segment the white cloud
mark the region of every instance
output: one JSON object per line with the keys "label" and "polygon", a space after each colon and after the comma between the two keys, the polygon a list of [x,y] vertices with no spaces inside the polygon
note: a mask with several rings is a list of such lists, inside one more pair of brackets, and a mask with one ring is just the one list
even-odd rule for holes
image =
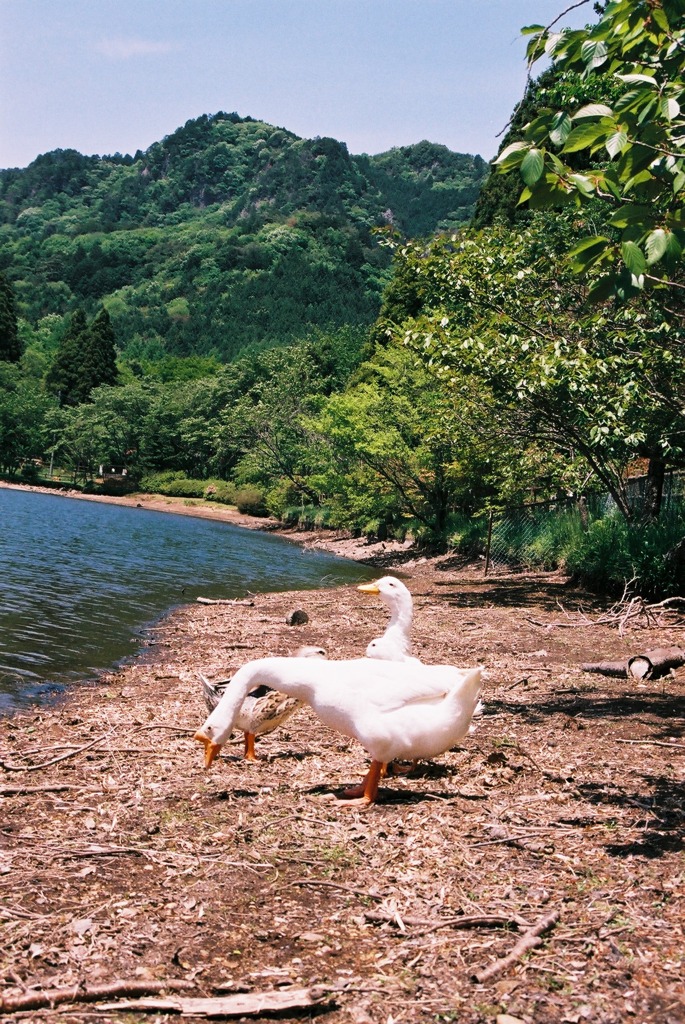
{"label": "white cloud", "polygon": [[97,45],[97,50],[106,57],[113,60],[126,60],[137,57],[165,54],[178,49],[176,44],[160,41],[147,40],[136,38],[119,38],[102,39]]}

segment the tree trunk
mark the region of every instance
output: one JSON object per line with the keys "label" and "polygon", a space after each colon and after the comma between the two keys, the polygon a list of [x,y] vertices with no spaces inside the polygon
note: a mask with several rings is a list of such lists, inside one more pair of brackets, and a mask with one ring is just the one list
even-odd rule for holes
{"label": "tree trunk", "polygon": [[645,490],[644,506],[643,513],[645,518],[656,521],[659,517],[662,501],[666,465],[663,457],[660,453],[650,455],[649,459]]}

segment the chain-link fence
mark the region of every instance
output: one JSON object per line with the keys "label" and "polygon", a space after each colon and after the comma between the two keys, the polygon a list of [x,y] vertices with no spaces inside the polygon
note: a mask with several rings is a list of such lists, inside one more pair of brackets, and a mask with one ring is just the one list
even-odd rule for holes
{"label": "chain-link fence", "polygon": [[[515,506],[491,514],[488,521],[485,557],[485,574],[500,571],[524,571],[532,569],[553,569],[558,565],[560,552],[568,551],[579,546],[590,522],[616,511],[616,504],[609,495],[593,494],[583,498]],[[660,520],[665,523],[682,519],[685,512],[685,473],[668,473],[664,483]],[[627,482],[628,500],[633,509],[638,510],[645,504],[647,477],[638,477]]]}

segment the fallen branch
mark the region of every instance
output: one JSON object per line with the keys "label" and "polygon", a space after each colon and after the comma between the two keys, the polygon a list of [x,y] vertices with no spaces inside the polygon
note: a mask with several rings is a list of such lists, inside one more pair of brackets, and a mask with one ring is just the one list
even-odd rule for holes
{"label": "fallen branch", "polygon": [[555,926],[559,919],[560,915],[558,911],[553,911],[538,920],[535,924],[524,933],[508,955],[495,961],[486,967],[471,976],[471,980],[476,983],[481,984],[504,972],[527,952],[542,943],[541,935]]}
{"label": "fallen branch", "polygon": [[[444,928],[464,929],[482,927],[529,927],[529,922],[515,915],[511,916],[493,915],[478,915],[470,916],[462,915],[456,917],[446,918],[439,921],[402,916],[402,922],[411,926],[425,926],[422,931],[406,935],[407,938],[418,938]],[[365,919],[371,922],[398,924],[396,915],[386,911],[368,911],[363,914]]]}
{"label": "fallen branch", "polygon": [[360,890],[330,881],[311,879],[296,879],[287,884],[294,886],[321,886],[334,888],[360,897],[380,901],[382,897],[363,890]]}
{"label": "fallen branch", "polygon": [[208,605],[239,605],[253,607],[254,605],[254,601],[250,599],[213,599],[202,597],[197,597],[196,599],[197,603]]}
{"label": "fallen branch", "polygon": [[619,743],[635,745],[650,745],[668,748],[685,749],[685,744],[673,743],[664,741],[650,740],[642,740],[622,739],[618,738],[614,742]]}
{"label": "fallen branch", "polygon": [[241,993],[215,997],[175,997],[164,999],[144,999],[106,1004],[100,1009],[112,1011],[131,1010],[155,1013],[179,1013],[183,1016],[204,1017],[238,1017],[251,1016],[260,1017],[266,1014],[281,1013],[287,1010],[311,1007],[326,1002],[327,997],[324,989],[293,988],[250,993]]}
{"label": "fallen branch", "polygon": [[0,995],[0,1011],[9,1013],[53,1007],[59,1004],[77,1002],[94,1002],[114,996],[143,996],[173,990],[181,990],[194,987],[194,982],[172,979],[162,982],[121,979],[110,983],[94,985],[80,985],[34,991],[28,991],[18,995]]}
{"label": "fallen branch", "polygon": [[54,792],[60,792],[68,790],[80,789],[84,787],[68,784],[57,784],[34,787],[27,786],[7,787],[0,788],[0,796],[5,796],[26,795],[35,793]]}
{"label": "fallen branch", "polygon": [[145,856],[147,852],[145,849],[141,849],[134,847],[104,847],[93,845],[87,849],[73,850],[57,850],[51,859],[62,858],[87,858],[101,856],[116,856],[124,854],[131,854],[137,856]]}
{"label": "fallen branch", "polygon": [[684,616],[672,606],[685,604],[685,597],[672,597],[656,603],[649,604],[640,596],[630,596],[630,589],[636,580],[631,580],[626,585],[620,599],[606,611],[599,614],[593,620],[579,608],[577,620],[572,620],[563,605],[557,602],[567,619],[561,621],[543,622],[530,617],[526,617],[531,624],[544,629],[559,628],[571,628],[601,626],[617,627],[619,635],[623,635],[626,625],[630,624],[647,628],[668,624],[673,625],[681,623]]}
{"label": "fallen branch", "polygon": [[86,744],[67,753],[41,763],[32,765],[14,765],[0,760],[0,767],[7,771],[33,771],[40,770],[72,757],[94,746],[108,737],[105,734]]}

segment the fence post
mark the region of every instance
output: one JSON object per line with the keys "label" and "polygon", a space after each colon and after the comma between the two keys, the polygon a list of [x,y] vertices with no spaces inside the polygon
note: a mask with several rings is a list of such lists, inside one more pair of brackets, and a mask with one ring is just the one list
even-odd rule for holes
{"label": "fence post", "polygon": [[490,563],[491,541],[492,537],[493,517],[493,510],[491,509],[489,513],[485,560],[484,575],[487,575]]}

